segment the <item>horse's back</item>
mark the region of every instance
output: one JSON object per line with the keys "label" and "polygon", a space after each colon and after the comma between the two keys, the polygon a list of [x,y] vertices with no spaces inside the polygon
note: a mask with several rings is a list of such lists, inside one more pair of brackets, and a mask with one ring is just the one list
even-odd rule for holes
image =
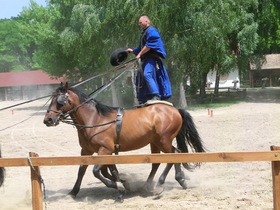
{"label": "horse's back", "polygon": [[177,109],[171,106],[163,104],[156,104],[132,110],[125,111],[124,113],[122,126],[121,133],[120,143],[123,145],[121,150],[126,151],[141,148],[152,142],[159,141],[163,138],[170,138],[171,141],[176,136],[180,129],[182,124],[182,119],[180,114]]}

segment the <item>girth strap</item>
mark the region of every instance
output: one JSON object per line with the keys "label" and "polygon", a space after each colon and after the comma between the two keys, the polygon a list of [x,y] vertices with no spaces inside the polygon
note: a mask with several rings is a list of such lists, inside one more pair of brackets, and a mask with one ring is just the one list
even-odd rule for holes
{"label": "girth strap", "polygon": [[118,155],[120,148],[119,140],[120,136],[120,133],[122,125],[123,111],[123,110],[124,109],[120,108],[119,107],[116,119],[116,132],[117,136],[116,134],[115,149],[115,154]]}

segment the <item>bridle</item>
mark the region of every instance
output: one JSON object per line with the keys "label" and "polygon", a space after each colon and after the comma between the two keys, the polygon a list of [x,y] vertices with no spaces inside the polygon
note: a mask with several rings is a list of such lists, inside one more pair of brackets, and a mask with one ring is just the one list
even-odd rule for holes
{"label": "bridle", "polygon": [[96,125],[82,125],[74,123],[72,120],[67,119],[70,115],[71,113],[75,111],[82,106],[90,101],[94,102],[92,97],[89,98],[82,103],[75,107],[64,113],[65,110],[67,105],[67,101],[69,104],[70,105],[72,105],[72,103],[70,99],[69,100],[69,96],[68,92],[64,93],[59,93],[55,95],[51,96],[53,97],[52,102],[56,96],[58,96],[56,100],[57,103],[62,106],[61,111],[51,109],[47,109],[48,112],[51,111],[59,114],[56,120],[56,121],[60,121],[64,123],[76,126],[83,128],[89,128],[98,127],[114,123],[118,121],[120,120],[118,119],[117,119],[104,123]]}
{"label": "bridle", "polygon": [[58,124],[59,121],[72,125],[73,125],[80,128],[78,129],[89,128],[98,127],[108,125],[114,123],[116,123],[116,131],[115,148],[115,152],[116,156],[119,152],[120,148],[119,140],[120,142],[120,133],[122,125],[123,112],[123,108],[119,108],[117,114],[116,119],[105,123],[94,125],[81,125],[74,122],[72,118],[71,119],[67,119],[70,115],[71,113],[90,101],[91,101],[96,104],[92,97],[87,99],[82,103],[75,107],[71,106],[73,108],[66,112],[64,112],[66,108],[68,102],[70,106],[73,105],[73,104],[69,98],[69,97],[68,89],[66,93],[58,93],[55,95],[53,95],[52,104],[54,101],[56,96],[56,103],[62,106],[61,111],[50,109],[46,110],[49,112],[50,111],[57,113],[58,113],[58,117],[56,119],[55,124]]}
{"label": "bridle", "polygon": [[56,103],[62,106],[61,111],[56,110],[52,109],[47,109],[47,112],[51,111],[57,113],[61,115],[65,115],[65,113],[63,113],[66,107],[67,103],[67,100],[70,105],[71,103],[71,102],[68,98],[69,95],[67,91],[66,93],[59,93],[55,95],[52,96],[52,104],[56,96],[58,96],[56,100]]}
{"label": "bridle", "polygon": [[48,108],[47,111],[48,112],[52,111],[53,112],[58,114],[58,118],[57,116],[56,121],[55,123],[57,123],[57,122],[65,120],[69,115],[66,115],[66,113],[64,113],[65,108],[66,110],[67,100],[69,104],[72,104],[68,97],[69,97],[69,96],[68,92],[64,93],[60,93],[62,92],[58,93],[52,96],[52,99],[51,104],[53,104],[55,99],[55,97],[57,97],[56,99],[56,103],[60,105],[61,106],[62,106],[61,110],[56,110]]}

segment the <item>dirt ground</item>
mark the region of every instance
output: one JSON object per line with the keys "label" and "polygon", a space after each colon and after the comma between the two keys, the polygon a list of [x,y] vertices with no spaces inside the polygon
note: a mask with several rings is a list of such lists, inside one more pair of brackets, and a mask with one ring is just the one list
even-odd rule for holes
{"label": "dirt ground", "polygon": [[[73,187],[77,174],[78,166],[63,166],[41,167],[41,173],[44,181],[46,198],[43,203],[47,210],[65,210],[114,209],[228,209],[262,209],[273,209],[271,170],[271,162],[239,162],[237,163],[206,163],[193,172],[183,171],[189,176],[188,189],[183,190],[174,179],[174,169],[172,169],[166,181],[164,192],[159,196],[146,195],[141,189],[149,173],[151,166],[146,164],[124,165],[118,165],[119,171],[129,184],[130,188],[126,195],[123,203],[114,203],[118,193],[115,189],[109,189],[92,175],[92,167],[89,167],[82,184],[80,192],[75,200],[67,195]],[[189,111],[193,117],[199,132],[208,152],[268,151],[271,145],[280,145],[280,111],[279,104],[274,101],[269,101],[270,103],[245,102],[227,107],[213,109],[213,117],[209,116],[207,109]],[[29,152],[37,152],[41,157],[54,156],[77,156],[81,153],[75,128],[69,125],[61,124],[56,127],[46,127],[43,123],[43,118],[47,107],[40,109],[46,101],[38,101],[29,104],[0,112],[0,140],[3,157],[27,157]],[[6,169],[6,181],[0,191],[0,210],[23,210],[32,209],[31,200],[31,194],[30,171],[29,167],[11,167]],[[149,146],[142,149],[122,154],[141,154],[149,153]],[[20,102],[0,102],[0,108]],[[163,163],[156,176],[155,183],[163,169]],[[18,122],[18,125],[4,129]]]}

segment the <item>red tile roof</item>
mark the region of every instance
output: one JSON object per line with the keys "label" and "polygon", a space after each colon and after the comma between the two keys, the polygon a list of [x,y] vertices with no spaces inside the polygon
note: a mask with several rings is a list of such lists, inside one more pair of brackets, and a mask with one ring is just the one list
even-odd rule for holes
{"label": "red tile roof", "polygon": [[61,78],[57,79],[40,70],[35,70],[37,71],[32,71],[14,72],[10,72],[0,73],[0,87],[19,86],[39,85],[48,84],[58,84],[63,81],[62,80]]}

